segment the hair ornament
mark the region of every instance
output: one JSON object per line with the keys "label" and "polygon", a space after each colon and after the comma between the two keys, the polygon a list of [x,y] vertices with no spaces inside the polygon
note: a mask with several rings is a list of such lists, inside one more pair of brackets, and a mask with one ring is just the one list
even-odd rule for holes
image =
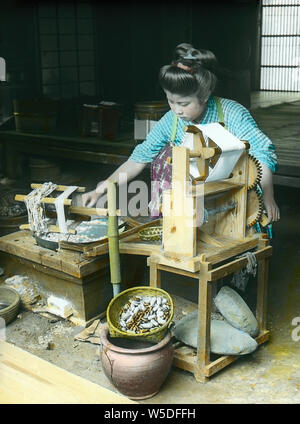
{"label": "hair ornament", "polygon": [[191,55],[191,53],[188,53],[188,55],[184,56],[183,59],[190,60],[196,60],[197,58],[196,57]]}

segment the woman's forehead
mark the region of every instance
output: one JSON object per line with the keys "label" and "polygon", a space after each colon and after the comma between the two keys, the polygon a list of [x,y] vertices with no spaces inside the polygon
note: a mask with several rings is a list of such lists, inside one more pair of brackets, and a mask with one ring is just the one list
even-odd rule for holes
{"label": "woman's forehead", "polygon": [[165,89],[165,93],[168,99],[177,102],[188,102],[194,100],[198,97],[196,95],[184,96],[177,94],[172,93],[166,90]]}

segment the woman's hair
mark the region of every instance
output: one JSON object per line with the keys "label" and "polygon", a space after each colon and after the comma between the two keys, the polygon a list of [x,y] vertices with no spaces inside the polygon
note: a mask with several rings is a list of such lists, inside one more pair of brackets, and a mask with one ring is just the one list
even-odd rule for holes
{"label": "woman's hair", "polygon": [[185,96],[193,95],[196,94],[200,101],[206,101],[216,87],[217,82],[217,78],[216,74],[218,65],[215,55],[210,50],[196,50],[191,44],[183,43],[176,46],[173,56],[172,64],[163,66],[160,70],[159,75],[159,81],[162,88],[174,94]]}

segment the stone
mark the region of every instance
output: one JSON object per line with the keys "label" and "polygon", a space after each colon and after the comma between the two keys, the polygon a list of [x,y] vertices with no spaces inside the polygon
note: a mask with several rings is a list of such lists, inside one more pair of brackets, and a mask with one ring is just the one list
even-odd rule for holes
{"label": "stone", "polygon": [[[251,353],[256,349],[258,345],[256,341],[247,333],[239,330],[230,325],[227,321],[212,319],[211,322],[211,352],[216,354],[227,355],[242,355]],[[192,347],[197,348],[197,337],[198,327],[197,323],[198,319],[198,311],[197,309],[180,320],[174,327],[172,331],[176,339]]]}
{"label": "stone", "polygon": [[258,323],[256,318],[248,306],[242,298],[236,291],[231,288],[227,286],[223,286],[218,293],[214,300],[215,304],[219,311],[232,326],[238,329],[247,333],[252,337],[256,337],[258,335],[259,329]]}

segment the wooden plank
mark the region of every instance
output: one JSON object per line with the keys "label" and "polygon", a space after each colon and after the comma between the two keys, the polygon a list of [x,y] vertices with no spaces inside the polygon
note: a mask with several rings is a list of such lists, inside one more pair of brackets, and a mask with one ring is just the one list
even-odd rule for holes
{"label": "wooden plank", "polygon": [[202,241],[206,243],[214,245],[219,247],[223,247],[222,241],[221,243],[217,238],[210,235],[204,231],[199,228],[198,230],[199,238]]}
{"label": "wooden plank", "polygon": [[1,383],[0,400],[1,404],[9,403],[16,404],[132,404],[136,403],[128,398],[78,376],[6,342],[0,340],[0,379]]}
{"label": "wooden plank", "polygon": [[[1,237],[0,242],[0,250],[10,254],[30,260],[39,264],[41,263],[41,250],[35,244],[35,240],[30,235],[27,231],[20,231],[18,232],[9,234],[9,235]],[[31,238],[30,243],[29,242],[28,238]]]}
{"label": "wooden plank", "polygon": [[230,180],[226,179],[222,181],[208,182],[204,184],[204,192],[205,196],[208,196],[216,194],[223,193],[230,191],[237,190],[244,186],[243,185],[243,184],[238,183],[234,183]]}
{"label": "wooden plank", "polygon": [[161,249],[160,245],[142,243],[124,242],[120,241],[119,245],[120,253],[125,254],[129,254],[140,255],[149,256],[156,253],[159,253]]}
{"label": "wooden plank", "polygon": [[[209,272],[209,281],[214,281],[238,271],[247,266],[248,260],[246,257],[242,257],[235,260],[227,264],[221,266]],[[252,252],[256,255],[255,256],[258,261],[262,259],[263,258],[271,256],[272,252],[272,246],[268,246],[255,252]]]}
{"label": "wooden plank", "polygon": [[[160,263],[158,264],[157,265],[158,269],[162,270],[163,271],[171,272],[176,274],[183,275],[189,277],[198,279],[199,278],[199,274],[186,271],[181,269],[163,265]],[[149,267],[151,258],[148,258],[147,260],[147,264]]]}
{"label": "wooden plank", "polygon": [[223,356],[212,362],[208,365],[206,367],[205,373],[208,378],[225,367],[229,365],[239,358],[239,356],[229,355],[231,356]]}
{"label": "wooden plank", "polygon": [[[194,373],[196,366],[196,361],[195,350],[192,348],[187,346],[183,346],[175,350],[174,355],[174,366]],[[236,361],[241,356],[235,355],[223,355],[205,366],[205,376],[210,377],[227,366]],[[259,345],[268,341],[270,335],[270,331],[265,331],[259,335],[256,340]]]}
{"label": "wooden plank", "polygon": [[175,349],[174,354],[173,365],[181,369],[194,373],[196,365],[196,359],[195,350],[187,346],[182,346],[182,347]]}
{"label": "wooden plank", "polygon": [[205,252],[203,252],[207,261],[213,264],[223,261],[242,253],[257,247],[259,235],[254,235],[253,237],[247,238],[242,239],[231,243],[233,244],[228,244],[228,248],[224,246],[225,248],[221,249],[213,250]]}
{"label": "wooden plank", "polygon": [[196,199],[187,194],[187,185],[189,181],[189,161],[188,148],[175,146],[172,150],[172,187],[170,197],[165,198],[170,206],[167,214],[164,205],[163,234],[163,248],[166,253],[191,257],[196,256],[196,248],[195,201]]}
{"label": "wooden plank", "polygon": [[56,252],[37,246],[34,238],[26,231],[20,231],[0,238],[0,250],[43,266],[60,271],[78,278],[80,278],[95,272],[103,267],[99,258],[94,258],[92,259],[86,258],[79,252],[60,250]]}

